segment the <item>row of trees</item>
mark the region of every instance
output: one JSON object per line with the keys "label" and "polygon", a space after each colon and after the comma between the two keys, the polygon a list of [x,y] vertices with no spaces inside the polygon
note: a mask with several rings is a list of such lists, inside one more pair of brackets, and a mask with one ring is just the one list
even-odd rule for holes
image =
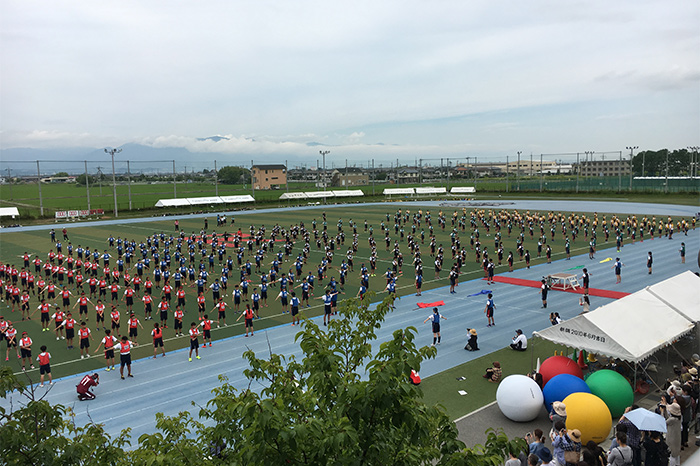
{"label": "row of trees", "polygon": [[[643,151],[635,155],[632,163],[634,176],[666,176],[666,164],[668,160],[668,176],[690,176],[693,168],[693,163],[698,164],[698,153],[683,149],[671,150],[664,149],[657,151]],[[697,165],[692,173],[697,176]]]}
{"label": "row of trees", "polygon": [[264,360],[249,350],[243,354],[250,364],[245,374],[253,386],[264,386],[260,393],[233,388],[223,376],[206,406],[200,408],[197,417],[185,411],[174,417],[156,415],[158,432],[143,435],[132,445],[128,429],[115,437],[108,436],[100,425],[74,426],[70,409],[60,405],[53,406],[14,376],[8,366],[0,369],[0,392],[4,397],[12,390],[20,391],[28,401],[14,410],[0,409],[0,456],[5,464],[169,464],[303,464],[376,465],[399,464],[490,465],[501,464],[509,451],[518,451],[526,446],[523,439],[510,440],[501,432],[489,431],[485,445],[468,448],[457,438],[457,429],[441,407],[425,405],[420,387],[409,383],[410,370],[419,370],[423,360],[436,356],[436,348],[415,346],[416,329],[411,327],[395,331],[391,340],[381,344],[378,350],[372,346],[385,315],[393,308],[391,298],[387,298],[375,309],[369,311],[368,300],[346,300],[339,317],[322,330],[312,321],[306,321],[296,338],[303,352],[301,360],[272,353]]}

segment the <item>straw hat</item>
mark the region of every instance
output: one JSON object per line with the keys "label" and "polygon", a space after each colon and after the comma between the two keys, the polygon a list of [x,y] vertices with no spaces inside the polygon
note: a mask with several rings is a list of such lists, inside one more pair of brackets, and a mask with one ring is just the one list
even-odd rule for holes
{"label": "straw hat", "polygon": [[563,402],[557,401],[556,401],[552,404],[554,412],[560,416],[565,417],[567,416],[566,410],[566,406]]}
{"label": "straw hat", "polygon": [[693,376],[697,376],[698,375],[698,371],[697,368],[692,368],[691,369],[687,372]]}
{"label": "straw hat", "polygon": [[669,414],[675,416],[681,416],[681,409],[679,404],[674,402],[667,407]]}
{"label": "straw hat", "polygon": [[477,331],[473,328],[472,327],[469,331],[470,334],[473,335],[477,335]]}
{"label": "straw hat", "polygon": [[581,432],[577,429],[572,429],[574,430],[569,430],[568,433],[569,437],[576,442],[580,442],[581,440]]}

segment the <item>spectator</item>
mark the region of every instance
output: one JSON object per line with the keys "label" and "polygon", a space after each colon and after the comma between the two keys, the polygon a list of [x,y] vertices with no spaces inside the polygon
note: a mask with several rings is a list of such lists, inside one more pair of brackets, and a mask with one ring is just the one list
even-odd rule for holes
{"label": "spectator", "polygon": [[467,344],[464,348],[465,350],[472,351],[477,351],[479,350],[477,340],[478,339],[476,330],[473,328],[468,328],[467,331],[468,329],[469,338]]}
{"label": "spectator", "polygon": [[562,445],[562,438],[566,433],[565,422],[561,420],[557,420],[553,425],[553,427],[550,433],[550,438],[552,441],[553,455],[555,463],[559,466],[565,466],[565,460],[564,451]]}
{"label": "spectator", "polygon": [[562,421],[565,425],[567,416],[566,407],[564,403],[559,401],[555,401],[552,405],[552,410],[549,417],[552,422],[553,426],[553,432],[556,428],[557,422]]}
{"label": "spectator", "polygon": [[540,458],[542,462],[540,466],[547,466],[551,464],[552,464],[553,457],[552,454],[549,449],[545,447],[546,448],[543,448],[540,454]]}
{"label": "spectator", "polygon": [[605,453],[603,449],[597,445],[594,441],[590,440],[582,451],[583,456],[583,460],[590,466],[607,466],[607,461]]}
{"label": "spectator", "polygon": [[643,445],[646,453],[644,462],[645,466],[667,466],[669,462],[670,451],[666,443],[659,432],[649,432],[649,435],[644,435]]}
{"label": "spectator", "polygon": [[518,329],[515,336],[513,337],[512,342],[510,346],[513,350],[520,351],[525,351],[527,348],[527,340],[521,329]]}
{"label": "spectator", "polygon": [[[623,424],[626,428],[627,440],[627,444],[632,450],[634,456],[633,461],[635,466],[641,466],[641,434],[638,428],[623,416],[619,420],[618,425]],[[630,411],[638,408],[638,405],[633,405],[625,409],[625,414]]]}
{"label": "spectator", "polygon": [[633,456],[632,448],[627,445],[627,434],[619,431],[616,434],[616,438],[618,446],[612,448],[608,456],[608,464],[612,466],[622,466],[632,464]]}
{"label": "spectator", "polygon": [[542,429],[536,428],[532,436],[529,432],[525,437],[529,444],[529,453],[534,454],[541,458],[541,454],[542,450],[546,449],[544,442],[545,440]]}
{"label": "spectator", "polygon": [[693,415],[693,410],[691,392],[691,386],[687,384],[684,384],[676,398],[682,399],[683,403],[681,404],[679,399],[679,404],[682,408],[682,416],[681,447],[683,448],[688,448],[689,446],[688,442],[689,436],[689,425]]}
{"label": "spectator", "polygon": [[498,383],[502,375],[502,371],[500,363],[498,361],[494,361],[492,367],[487,369],[483,377],[487,379],[491,382]]}
{"label": "spectator", "polygon": [[667,432],[666,440],[670,451],[669,466],[680,466],[681,438],[681,407],[676,403],[668,404],[665,398],[662,398],[659,407],[662,415],[666,418]]}

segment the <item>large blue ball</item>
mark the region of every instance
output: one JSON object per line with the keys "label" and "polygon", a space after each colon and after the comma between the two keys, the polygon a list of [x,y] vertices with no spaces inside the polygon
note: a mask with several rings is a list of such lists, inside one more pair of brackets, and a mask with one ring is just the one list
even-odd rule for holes
{"label": "large blue ball", "polygon": [[543,391],[545,406],[550,413],[551,411],[553,402],[558,401],[562,401],[571,394],[580,392],[591,393],[589,386],[580,378],[570,374],[560,374],[550,379],[544,387]]}

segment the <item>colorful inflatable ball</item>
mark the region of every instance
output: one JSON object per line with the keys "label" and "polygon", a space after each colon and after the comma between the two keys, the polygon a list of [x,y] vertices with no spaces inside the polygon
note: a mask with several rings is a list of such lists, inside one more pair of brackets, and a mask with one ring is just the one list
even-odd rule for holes
{"label": "colorful inflatable ball", "polygon": [[524,375],[510,375],[502,380],[498,387],[496,397],[499,408],[504,415],[509,419],[516,422],[528,422],[534,420],[541,412],[544,399],[540,388],[534,380]]}
{"label": "colorful inflatable ball", "polygon": [[624,413],[625,409],[633,404],[634,398],[634,392],[629,382],[619,373],[611,370],[603,369],[593,373],[586,379],[586,383],[590,389],[590,392],[604,401],[613,417],[619,417]]}
{"label": "colorful inflatable ball", "polygon": [[598,397],[590,393],[573,393],[563,400],[566,406],[567,415],[566,424],[567,429],[577,429],[581,431],[582,437],[582,443],[585,445],[588,441],[592,440],[597,443],[604,441],[609,435],[612,427],[612,417],[606,404]]}
{"label": "colorful inflatable ball", "polygon": [[570,374],[582,379],[583,379],[583,374],[581,369],[576,362],[569,358],[564,356],[553,356],[546,359],[541,365],[539,371],[543,378],[543,384],[547,384],[550,379],[557,375],[564,374]]}
{"label": "colorful inflatable ball", "polygon": [[591,390],[584,380],[576,376],[566,373],[568,374],[560,374],[551,378],[544,387],[543,392],[545,406],[548,412],[551,412],[553,402],[558,401],[562,401],[571,394],[580,392],[591,393]]}

